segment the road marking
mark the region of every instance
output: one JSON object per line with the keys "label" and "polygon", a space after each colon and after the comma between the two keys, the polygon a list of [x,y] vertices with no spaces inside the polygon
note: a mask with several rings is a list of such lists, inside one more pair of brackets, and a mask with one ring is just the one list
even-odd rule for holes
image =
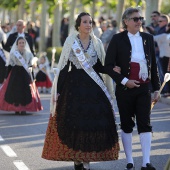
{"label": "road marking", "polygon": [[25,163],[20,160],[16,160],[12,162],[14,163],[14,164],[18,169],[19,170],[31,170],[24,164]]}
{"label": "road marking", "polygon": [[16,153],[7,145],[3,145],[1,146],[0,146],[6,155],[10,157],[17,157]]}
{"label": "road marking", "polygon": [[0,141],[4,141],[4,140],[0,134]]}

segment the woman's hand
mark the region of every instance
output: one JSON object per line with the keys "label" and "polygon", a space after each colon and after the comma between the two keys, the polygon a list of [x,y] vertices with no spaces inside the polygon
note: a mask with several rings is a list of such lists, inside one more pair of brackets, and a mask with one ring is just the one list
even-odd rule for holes
{"label": "woman's hand", "polygon": [[121,72],[121,68],[117,66],[116,65],[113,69],[114,71],[120,74]]}

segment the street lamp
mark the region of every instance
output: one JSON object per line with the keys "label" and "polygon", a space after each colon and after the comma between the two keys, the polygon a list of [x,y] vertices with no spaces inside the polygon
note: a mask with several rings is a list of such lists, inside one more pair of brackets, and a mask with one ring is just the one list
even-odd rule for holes
{"label": "street lamp", "polygon": [[53,71],[53,70],[55,59],[56,48],[54,46],[52,49],[52,54],[51,67],[51,71]]}

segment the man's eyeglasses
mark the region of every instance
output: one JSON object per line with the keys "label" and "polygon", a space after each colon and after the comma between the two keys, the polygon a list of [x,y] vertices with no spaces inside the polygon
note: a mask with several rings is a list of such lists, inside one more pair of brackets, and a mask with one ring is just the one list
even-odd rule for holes
{"label": "man's eyeglasses", "polygon": [[161,21],[157,21],[160,23],[166,20],[159,20]]}
{"label": "man's eyeglasses", "polygon": [[144,17],[135,17],[133,18],[129,18],[129,20],[134,20],[132,21],[136,22],[140,21],[138,20],[143,21]]}

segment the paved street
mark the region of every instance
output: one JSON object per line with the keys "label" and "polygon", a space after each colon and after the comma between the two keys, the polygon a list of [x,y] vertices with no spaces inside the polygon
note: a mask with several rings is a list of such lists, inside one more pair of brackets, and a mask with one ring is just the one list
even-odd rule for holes
{"label": "paved street", "polygon": [[[43,111],[36,113],[29,113],[24,116],[15,115],[12,113],[0,111],[0,170],[73,170],[73,162],[60,162],[48,161],[41,158],[42,149],[49,116],[49,101],[50,95],[44,94],[41,98],[44,109]],[[157,170],[163,170],[164,167],[170,155],[170,105],[158,103],[152,112],[153,137],[151,157],[151,161],[157,168]],[[103,162],[99,163],[97,162],[91,164],[91,170],[123,170],[126,164],[124,152],[122,150],[122,144],[121,146],[120,155],[119,160],[115,161]],[[136,170],[140,170],[141,165],[142,161],[139,139],[135,128],[133,135],[134,136],[133,141],[134,158]],[[119,119],[117,114],[117,122],[119,125]]]}

